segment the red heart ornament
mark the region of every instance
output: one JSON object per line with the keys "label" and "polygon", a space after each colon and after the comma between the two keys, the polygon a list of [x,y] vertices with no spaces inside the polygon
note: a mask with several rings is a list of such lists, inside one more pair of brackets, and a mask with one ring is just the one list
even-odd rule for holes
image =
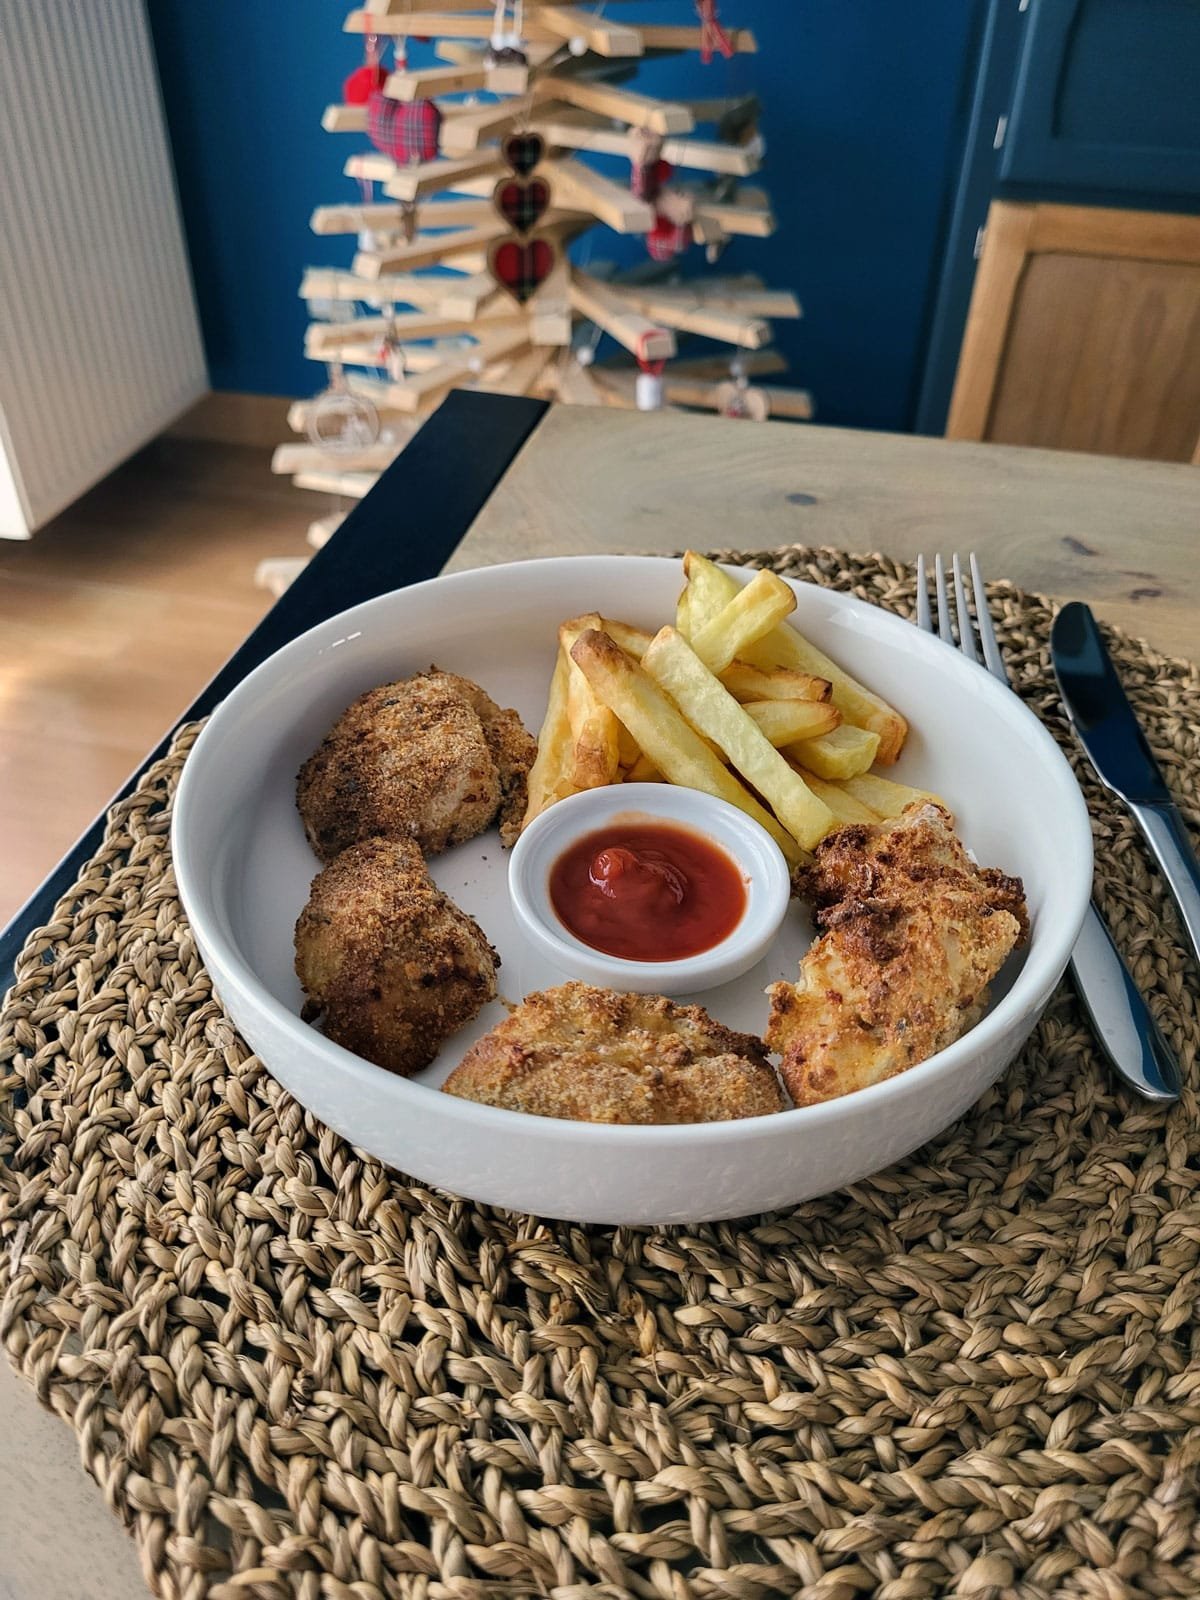
{"label": "red heart ornament", "polygon": [[545,179],[537,177],[525,180],[514,177],[500,180],[493,193],[493,202],[500,215],[519,234],[529,233],[535,228],[549,206],[551,189]]}
{"label": "red heart ornament", "polygon": [[343,100],[345,104],[356,105],[366,105],[372,93],[382,91],[389,73],[379,64],[358,66],[345,80],[343,87]]}
{"label": "red heart ornament", "polygon": [[397,102],[376,91],[368,98],[368,136],[376,148],[402,166],[432,160],[437,156],[442,113],[433,101]]}
{"label": "red heart ornament", "polygon": [[492,246],[489,255],[489,267],[494,280],[522,305],[533,296],[552,271],[555,257],[554,247],[546,239],[539,238],[528,241],[503,240]]}
{"label": "red heart ornament", "polygon": [[545,150],[545,143],[541,136],[535,133],[525,132],[509,134],[501,143],[501,155],[506,165],[520,177],[528,176],[541,161]]}

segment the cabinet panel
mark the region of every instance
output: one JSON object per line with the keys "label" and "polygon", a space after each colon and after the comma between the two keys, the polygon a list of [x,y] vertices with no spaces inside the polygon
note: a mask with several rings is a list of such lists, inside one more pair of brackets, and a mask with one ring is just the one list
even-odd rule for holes
{"label": "cabinet panel", "polygon": [[1018,287],[994,395],[988,437],[992,441],[1169,460],[1189,460],[1200,431],[1200,266],[1050,253],[1030,257]]}
{"label": "cabinet panel", "polygon": [[1001,180],[1018,184],[1087,186],[1113,193],[1200,196],[1200,0],[1032,0],[1000,166]]}
{"label": "cabinet panel", "polygon": [[946,430],[953,437],[1178,461],[1191,461],[1200,439],[1200,218],[1096,208],[998,202],[991,207]]}

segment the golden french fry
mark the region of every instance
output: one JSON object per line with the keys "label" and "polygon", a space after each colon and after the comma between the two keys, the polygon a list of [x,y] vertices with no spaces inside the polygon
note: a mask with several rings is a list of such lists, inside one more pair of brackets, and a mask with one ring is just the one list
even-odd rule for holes
{"label": "golden french fry", "polygon": [[683,637],[690,638],[691,633],[690,612],[691,585],[687,582],[679,595],[676,606],[676,627]]}
{"label": "golden french fry", "polygon": [[765,700],[743,702],[743,709],[773,746],[780,747],[828,733],[841,725],[841,713],[832,704],[803,700]]}
{"label": "golden french fry", "polygon": [[600,627],[604,623],[598,612],[591,612],[563,620],[559,625],[559,632],[560,644],[564,636],[569,635],[573,640],[582,632],[591,627]]}
{"label": "golden french fry", "polygon": [[522,829],[558,799],[571,792],[570,769],[573,758],[573,745],[567,708],[568,683],[572,664],[564,651],[560,648],[550,686],[547,709],[538,737],[537,753],[527,781],[527,807],[522,824]]}
{"label": "golden french fry", "polygon": [[600,627],[611,636],[628,653],[640,660],[651,641],[652,635],[647,631],[614,619],[601,618]]}
{"label": "golden french fry", "polygon": [[795,609],[796,601],[793,589],[770,571],[760,571],[743,587],[739,588],[729,602],[716,615],[699,627],[692,626],[691,648],[711,673],[718,674],[725,670],[736,657],[769,632]]}
{"label": "golden french fry", "polygon": [[626,774],[625,782],[664,782],[664,777],[645,754],[640,754],[637,760]]}
{"label": "golden french fry", "polygon": [[618,757],[620,767],[627,769],[635,765],[641,757],[641,753],[635,739],[618,719],[617,724]]}
{"label": "golden french fry", "polygon": [[801,778],[765,737],[756,724],[673,627],[665,627],[656,635],[643,660],[644,670],[665,690],[697,732],[713,740],[742,777],[766,800],[778,819],[801,847],[810,850],[835,823],[831,811],[809,791]]}
{"label": "golden french fry", "polygon": [[845,723],[829,733],[788,746],[785,755],[823,778],[842,780],[856,777],[867,771],[877,756],[880,736],[876,733]]}
{"label": "golden french fry", "polygon": [[896,817],[911,803],[931,801],[944,805],[944,801],[936,794],[883,778],[868,772],[843,780],[843,786],[846,792],[887,820]]}
{"label": "golden french fry", "polygon": [[[900,713],[838,666],[788,624],[782,624],[743,651],[745,661],[764,670],[782,666],[825,678],[832,682],[832,697],[847,723],[878,733],[880,740],[878,761],[889,766],[898,758],[907,734],[907,725]],[[738,593],[738,582],[706,559],[690,551],[683,561],[691,584],[701,583],[705,607],[727,604]],[[692,628],[698,626],[695,595],[692,602]]]}
{"label": "golden french fry", "polygon": [[640,660],[652,637],[651,633],[626,622],[602,617],[599,613],[592,612],[568,619],[560,624],[560,639],[565,635],[572,643],[584,631],[590,628],[598,628],[609,633],[621,647]]}
{"label": "golden french fry", "polygon": [[735,659],[719,676],[726,688],[741,702],[772,699],[789,700],[830,701],[833,685],[828,679],[782,667],[764,670]]}
{"label": "golden french fry", "polygon": [[[574,746],[570,775],[571,785],[575,791],[608,786],[619,780],[619,724],[612,711],[597,701],[584,674],[571,661],[568,676],[567,709]],[[559,626],[560,646],[568,655],[576,639],[590,627],[602,627],[602,620],[598,614],[589,614]]]}
{"label": "golden french fry", "polygon": [[907,735],[907,723],[898,711],[851,676],[791,627],[783,627],[748,648],[746,655],[752,664],[764,667],[785,666],[828,678],[832,684],[832,701],[842,712],[846,722],[876,734],[880,741],[876,760],[889,765],[898,758]]}
{"label": "golden french fry", "polygon": [[597,698],[607,704],[633,734],[645,754],[668,782],[701,790],[731,802],[760,823],[778,843],[786,858],[794,865],[801,859],[795,840],[719,760],[644,669],[631,659],[608,634],[596,629],[582,633],[571,649],[574,662],[585,674]]}
{"label": "golden french fry", "polygon": [[876,824],[881,820],[880,815],[853,796],[843,784],[823,779],[798,764],[797,769],[807,785],[832,811],[839,824],[865,823]]}
{"label": "golden french fry", "polygon": [[712,562],[695,551],[688,550],[683,557],[683,569],[688,582],[688,612],[689,626],[694,634],[716,616],[737,592],[739,585]]}
{"label": "golden french fry", "polygon": [[[572,788],[577,791],[608,786],[618,781],[619,766],[615,719],[601,714],[608,708],[601,708],[600,712],[588,714],[582,720],[579,733],[574,736],[573,759],[570,776]],[[579,696],[571,694],[576,686],[572,682],[569,686],[569,711]]]}

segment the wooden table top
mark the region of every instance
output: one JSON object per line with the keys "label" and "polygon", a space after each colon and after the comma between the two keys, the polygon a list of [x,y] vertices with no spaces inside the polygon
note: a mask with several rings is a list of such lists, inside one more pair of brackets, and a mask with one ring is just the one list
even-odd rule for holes
{"label": "wooden table top", "polygon": [[554,407],[532,434],[449,563],[450,570],[544,555],[608,552],[670,552],[684,547],[757,549],[797,542],[911,560],[919,553],[975,551],[988,578],[1008,578],[1027,590],[1090,602],[1098,615],[1169,654],[1194,657],[1200,612],[1200,470],[1190,466],[780,423],[752,424],[668,412],[647,416],[627,411]]}
{"label": "wooden table top", "polygon": [[[1009,577],[1027,589],[1091,601],[1100,615],[1172,654],[1193,656],[1200,609],[1200,470],[1190,467],[802,426],[569,408],[456,396],[433,420],[236,657],[241,674],[301,628],[372,593],[428,575],[394,529],[420,526],[435,570],[466,529],[449,571],[542,555],[703,548],[765,548],[795,541],[910,559],[920,552],[976,550],[989,577]],[[79,1463],[77,1443],[0,1359],[0,1495],[6,1533],[0,1543],[0,1595],[5,1600],[133,1600],[145,1593],[136,1553]],[[211,708],[211,693],[192,712]]]}

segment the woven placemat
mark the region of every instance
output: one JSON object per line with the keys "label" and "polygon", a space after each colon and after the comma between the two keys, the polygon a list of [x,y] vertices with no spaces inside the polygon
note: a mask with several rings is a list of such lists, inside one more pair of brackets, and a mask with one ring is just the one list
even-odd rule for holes
{"label": "woven placemat", "polygon": [[[136,1537],[157,1593],[187,1600],[582,1600],[754,1600],[779,1595],[819,1600],[1200,1595],[1200,1368],[1197,1357],[1197,985],[1161,887],[1127,819],[1080,769],[1096,823],[1099,895],[1144,991],[1191,1074],[1183,1102],[1166,1110],[1133,1099],[1103,1069],[1073,998],[1061,991],[1020,1060],[963,1120],[905,1162],[840,1194],[747,1222],[668,1229],[574,1227],[472,1205],[409,1182],[353,1149],[303,1111],[246,1050],[212,996],[178,903],[167,850],[170,798],[196,728],[189,728],[112,816],[105,842],[49,925],[29,940],[0,1030],[0,1330],[14,1364],[79,1435],[84,1460]],[[1194,668],[1109,632],[1123,679],[1193,825],[1200,825],[1200,681]],[[912,612],[912,575],[887,560],[798,549],[738,556]],[[997,584],[993,604],[1021,691],[1066,742],[1047,671],[1048,605]]]}

